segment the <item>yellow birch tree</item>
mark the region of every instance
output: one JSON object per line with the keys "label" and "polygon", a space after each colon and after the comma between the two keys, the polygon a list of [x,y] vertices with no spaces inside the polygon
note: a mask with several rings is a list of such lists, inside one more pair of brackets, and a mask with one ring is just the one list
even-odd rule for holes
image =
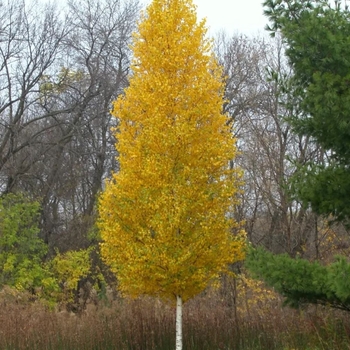
{"label": "yellow birch tree", "polygon": [[222,111],[224,85],[221,70],[213,54],[211,41],[206,38],[205,21],[197,22],[196,10],[191,0],[154,0],[142,15],[132,46],[134,56],[129,86],[123,95],[114,102],[112,113],[118,120],[119,124],[115,131],[120,169],[107,184],[99,202],[99,227],[102,237],[101,252],[104,259],[118,278],[120,291],[126,295],[135,296],[146,294],[177,302],[177,349],[181,349],[181,304],[204,290],[209,283],[221,273],[227,271],[227,265],[244,258],[244,234],[238,223],[234,221],[232,213],[236,205],[242,171],[229,165],[236,155],[235,141]]}

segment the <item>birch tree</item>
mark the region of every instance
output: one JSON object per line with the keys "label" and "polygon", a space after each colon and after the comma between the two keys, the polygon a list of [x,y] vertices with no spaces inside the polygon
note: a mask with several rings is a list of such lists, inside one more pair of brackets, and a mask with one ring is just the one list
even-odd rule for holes
{"label": "birch tree", "polygon": [[228,265],[244,258],[244,235],[239,223],[233,219],[241,178],[241,170],[233,165],[236,154],[235,140],[227,123],[227,118],[222,112],[224,83],[221,78],[222,71],[213,55],[211,42],[206,37],[205,21],[197,22],[195,7],[191,0],[154,0],[142,15],[132,46],[134,56],[129,86],[124,95],[115,101],[112,112],[119,122],[114,131],[118,141],[116,145],[120,169],[107,184],[99,203],[99,225],[102,239],[101,252],[104,259],[118,278],[120,291],[124,294],[135,297],[144,294],[158,297],[177,304],[176,349],[182,349],[182,304],[202,291],[222,273],[228,270]]}

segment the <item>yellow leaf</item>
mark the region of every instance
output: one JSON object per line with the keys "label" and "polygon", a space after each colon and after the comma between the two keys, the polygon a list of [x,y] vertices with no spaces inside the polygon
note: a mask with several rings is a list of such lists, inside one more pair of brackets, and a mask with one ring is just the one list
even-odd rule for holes
{"label": "yellow leaf", "polygon": [[205,22],[197,23],[195,8],[191,0],[154,0],[143,15],[132,45],[134,57],[129,87],[125,91],[125,95],[114,101],[112,113],[119,121],[119,126],[114,130],[117,141],[116,146],[119,156],[120,171],[108,182],[99,202],[99,227],[103,241],[101,248],[102,256],[117,276],[121,290],[128,295],[150,294],[173,300],[177,294],[185,301],[200,292],[231,263],[244,258],[244,234],[233,235],[232,231],[239,226],[233,219],[232,210],[236,206],[242,172],[237,168],[229,169],[227,164],[236,157],[236,143],[227,124],[227,117],[221,113],[224,87],[221,70],[211,51],[211,43],[206,37]]}

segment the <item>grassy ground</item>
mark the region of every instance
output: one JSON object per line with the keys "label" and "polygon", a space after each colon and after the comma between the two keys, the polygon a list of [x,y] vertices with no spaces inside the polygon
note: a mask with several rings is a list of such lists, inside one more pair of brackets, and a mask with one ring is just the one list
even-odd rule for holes
{"label": "grassy ground", "polygon": [[[343,350],[350,349],[350,315],[321,308],[311,308],[301,311],[282,308],[280,299],[271,291],[248,279],[241,279],[238,284],[226,283],[224,291],[211,291],[192,300],[184,305],[184,350],[256,350],[260,349],[273,350]],[[98,305],[90,304],[82,314],[78,315],[64,311],[50,311],[38,303],[30,303],[19,295],[10,296],[0,296],[0,349],[13,350],[29,349],[34,350],[97,350],[122,349],[143,350],[169,350],[174,348],[175,309],[155,299],[147,298],[132,301],[123,299],[116,300],[108,305]]]}

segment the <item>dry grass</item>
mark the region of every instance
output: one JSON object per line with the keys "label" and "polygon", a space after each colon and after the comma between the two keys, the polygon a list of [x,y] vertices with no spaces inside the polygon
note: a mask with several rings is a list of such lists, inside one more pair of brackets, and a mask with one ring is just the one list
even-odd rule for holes
{"label": "dry grass", "polygon": [[[184,311],[184,349],[217,350],[230,349],[307,350],[327,349],[342,350],[350,349],[350,320],[348,315],[324,309],[317,308],[301,311],[281,307],[281,302],[277,295],[258,284],[247,279],[241,279],[237,286],[227,282],[223,291],[209,291],[185,304]],[[11,295],[3,292],[0,298],[0,349],[13,350],[29,349],[34,350],[81,350],[99,350],[118,349],[146,350],[150,349],[169,350],[174,348],[175,309],[155,299],[147,298],[132,301],[123,299],[115,300],[109,305],[89,305],[83,314],[78,315],[64,311],[51,311],[36,302],[30,302],[21,294]]]}

